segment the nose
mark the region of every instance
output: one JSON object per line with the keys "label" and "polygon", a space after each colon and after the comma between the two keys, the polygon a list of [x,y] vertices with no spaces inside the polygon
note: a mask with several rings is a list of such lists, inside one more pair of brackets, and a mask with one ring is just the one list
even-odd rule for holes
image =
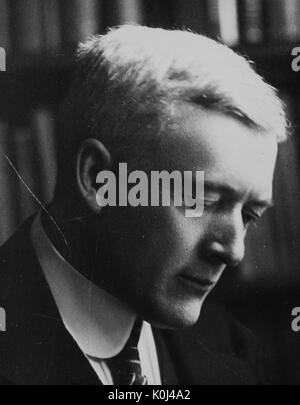
{"label": "nose", "polygon": [[233,267],[238,265],[243,259],[245,251],[245,235],[246,233],[241,212],[238,210],[214,216],[209,222],[207,226],[206,235],[199,249],[199,254],[207,261],[214,263],[221,263]]}

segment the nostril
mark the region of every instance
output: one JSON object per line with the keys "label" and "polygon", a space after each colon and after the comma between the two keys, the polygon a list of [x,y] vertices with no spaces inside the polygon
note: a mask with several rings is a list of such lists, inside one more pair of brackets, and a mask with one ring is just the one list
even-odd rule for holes
{"label": "nostril", "polygon": [[211,256],[206,258],[206,262],[207,262],[214,267],[216,267],[216,268],[227,264],[225,259],[219,256],[215,255]]}
{"label": "nostril", "polygon": [[242,260],[238,259],[234,260],[235,259],[231,260],[228,264],[229,267],[234,268],[238,267],[240,264]]}

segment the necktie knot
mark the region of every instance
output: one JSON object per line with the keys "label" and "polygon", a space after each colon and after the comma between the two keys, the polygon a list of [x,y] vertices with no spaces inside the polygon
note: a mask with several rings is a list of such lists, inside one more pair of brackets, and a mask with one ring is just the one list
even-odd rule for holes
{"label": "necktie knot", "polygon": [[107,360],[107,364],[111,372],[113,379],[115,385],[147,385],[147,378],[142,375],[141,364],[139,354],[138,347],[141,331],[143,321],[141,319],[137,319],[133,327],[130,335],[124,347],[120,353],[114,357]]}

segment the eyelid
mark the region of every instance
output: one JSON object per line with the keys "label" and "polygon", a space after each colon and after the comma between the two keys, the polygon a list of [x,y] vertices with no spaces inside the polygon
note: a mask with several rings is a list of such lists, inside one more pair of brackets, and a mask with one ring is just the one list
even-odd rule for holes
{"label": "eyelid", "polygon": [[255,225],[256,225],[258,220],[261,218],[263,213],[258,213],[253,210],[249,210],[245,209],[243,211],[243,216],[248,216],[248,219],[244,221],[244,223],[246,227],[251,223]]}
{"label": "eyelid", "polygon": [[[209,201],[216,202],[220,201],[222,197],[221,197],[220,193],[213,191],[204,191],[204,201]],[[196,198],[196,196],[194,192],[192,195],[193,198]]]}
{"label": "eyelid", "polygon": [[213,196],[214,197],[219,198],[221,197],[221,193],[217,191],[209,189],[204,189],[204,193],[205,197],[209,197]]}
{"label": "eyelid", "polygon": [[252,217],[253,217],[254,220],[257,220],[261,218],[262,214],[259,214],[254,211],[250,210],[247,210],[249,211],[245,211]]}
{"label": "eyelid", "polygon": [[218,200],[220,199],[216,199],[214,200],[215,199],[210,199],[204,198],[204,205],[207,206],[212,206],[220,201]]}
{"label": "eyelid", "polygon": [[216,203],[220,201],[222,197],[220,194],[220,193],[213,191],[206,191],[205,189],[204,194],[204,200],[205,202],[209,202]]}
{"label": "eyelid", "polygon": [[262,206],[254,208],[248,207],[246,205],[245,210],[246,211],[247,211],[253,214],[259,218],[263,216],[263,214],[267,211],[268,207],[262,207]]}

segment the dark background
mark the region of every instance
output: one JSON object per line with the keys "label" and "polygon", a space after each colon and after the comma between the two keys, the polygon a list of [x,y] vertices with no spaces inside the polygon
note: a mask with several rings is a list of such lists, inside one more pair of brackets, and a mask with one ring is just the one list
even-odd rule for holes
{"label": "dark background", "polygon": [[281,147],[274,188],[275,206],[256,229],[251,230],[247,240],[247,254],[243,265],[238,269],[228,269],[213,294],[217,300],[221,301],[258,335],[261,340],[270,382],[300,384],[300,335],[291,330],[292,308],[300,306],[300,271],[298,258],[300,249],[300,216],[299,151],[300,73],[293,72],[291,65],[293,58],[291,54],[293,48],[300,45],[300,0],[78,0],[0,0],[0,45],[7,51],[7,71],[0,73],[0,181],[0,243],[4,242],[14,231],[22,221],[37,209],[38,205],[26,187],[20,180],[4,156],[6,154],[15,168],[40,201],[45,204],[51,199],[55,178],[55,141],[58,134],[56,118],[59,104],[71,80],[73,67],[73,52],[78,42],[91,34],[102,33],[110,26],[126,23],[137,23],[155,27],[174,28],[185,28],[219,39],[254,61],[259,72],[278,89],[286,104],[291,124],[292,138]]}

